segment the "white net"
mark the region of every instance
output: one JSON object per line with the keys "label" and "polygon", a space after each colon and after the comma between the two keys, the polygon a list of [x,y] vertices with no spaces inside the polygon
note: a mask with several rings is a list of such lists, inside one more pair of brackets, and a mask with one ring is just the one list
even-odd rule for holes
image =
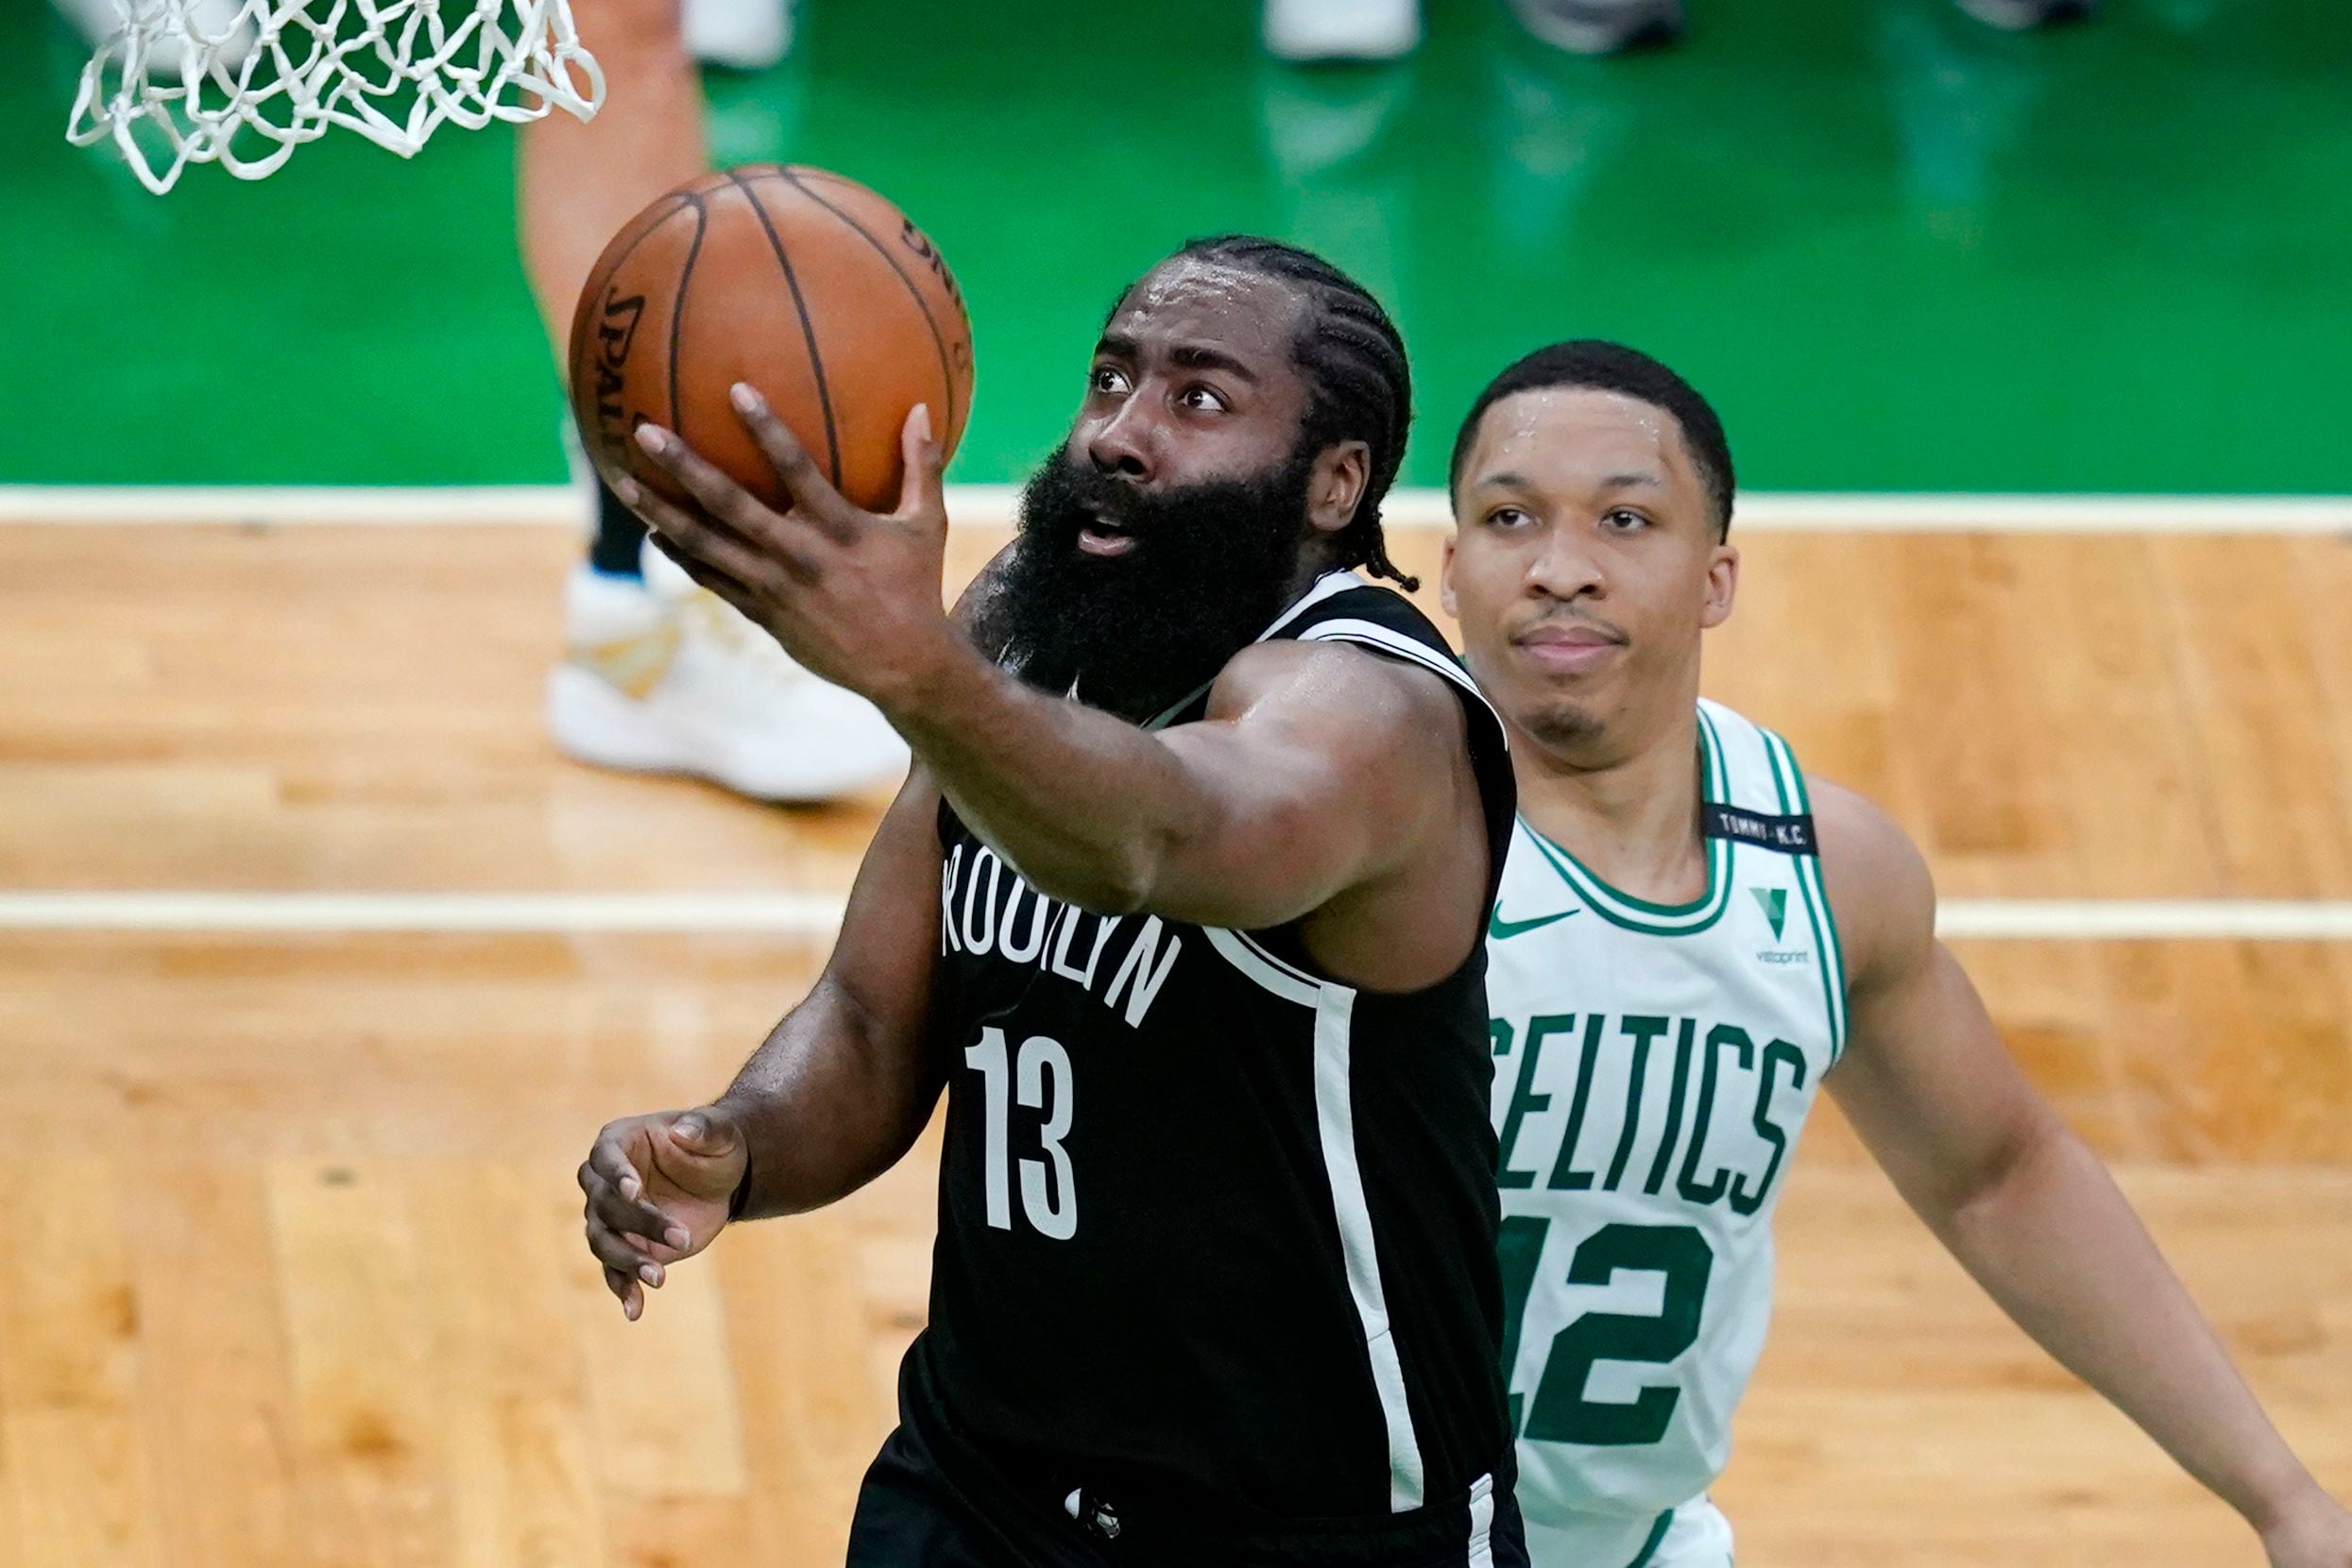
{"label": "white net", "polygon": [[241,179],[262,179],[280,168],[296,148],[342,125],[407,158],[445,122],[478,129],[495,119],[522,123],[561,108],[586,121],[603,102],[603,72],[580,44],[568,0],[118,0],[128,13],[125,28],[101,47],[84,71],[67,135],[78,146],[112,139],[143,182],[161,195],[193,163],[217,162]]}

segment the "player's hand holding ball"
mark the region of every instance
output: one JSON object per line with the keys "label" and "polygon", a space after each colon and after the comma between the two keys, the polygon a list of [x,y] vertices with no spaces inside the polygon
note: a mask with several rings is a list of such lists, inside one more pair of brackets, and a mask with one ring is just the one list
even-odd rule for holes
{"label": "player's hand holding ball", "polygon": [[612,489],[656,531],[656,543],[692,577],[770,632],[805,666],[889,707],[915,684],[924,661],[956,646],[940,605],[946,523],[940,474],[970,415],[973,380],[972,332],[954,276],[932,242],[887,198],[838,174],[804,166],[762,165],[719,172],[667,192],[616,235],[592,271],[575,309],[569,359],[571,399],[586,450]]}
{"label": "player's hand holding ball", "polygon": [[793,500],[789,510],[776,512],[656,424],[640,425],[636,437],[649,458],[673,476],[691,499],[676,503],[627,480],[615,488],[653,529],[657,542],[689,574],[772,634],[803,666],[876,702],[887,713],[911,696],[938,658],[963,646],[943,607],[941,588],[947,529],[940,452],[927,406],[917,405],[900,434],[905,474],[896,510],[885,515],[857,508],[830,485],[797,438],[747,383],[732,393],[736,409]]}
{"label": "player's hand holding ball", "polygon": [[729,1115],[714,1106],[633,1116],[606,1124],[576,1175],[586,1197],[586,1233],[589,1248],[604,1268],[605,1282],[632,1321],[643,1312],[643,1287],[661,1286],[668,1266],[705,1250],[728,1222],[731,1202],[748,1168],[747,1147],[741,1131]]}

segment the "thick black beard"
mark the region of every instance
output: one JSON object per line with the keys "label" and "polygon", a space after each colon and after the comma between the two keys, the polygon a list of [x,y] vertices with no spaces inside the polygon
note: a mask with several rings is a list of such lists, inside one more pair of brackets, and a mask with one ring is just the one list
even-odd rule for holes
{"label": "thick black beard", "polygon": [[[996,569],[994,589],[980,613],[977,633],[982,646],[1031,684],[1141,723],[1210,682],[1231,656],[1261,634],[1288,602],[1308,534],[1304,504],[1316,452],[1304,448],[1282,465],[1247,480],[1207,482],[1151,495],[1058,448],[1024,487],[1018,537]],[[1106,517],[1133,537],[1134,547],[1116,557],[1084,554],[1078,537],[1099,517]]]}

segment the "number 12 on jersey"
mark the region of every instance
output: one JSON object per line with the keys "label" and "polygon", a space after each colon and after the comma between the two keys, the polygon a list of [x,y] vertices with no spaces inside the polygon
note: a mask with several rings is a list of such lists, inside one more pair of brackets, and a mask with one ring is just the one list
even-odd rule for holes
{"label": "number 12 on jersey", "polygon": [[[1656,1443],[1667,1430],[1681,1390],[1671,1386],[1645,1386],[1631,1403],[1588,1399],[1585,1389],[1594,1364],[1601,1361],[1668,1364],[1696,1341],[1713,1253],[1697,1227],[1611,1223],[1599,1228],[1578,1245],[1570,1261],[1568,1284],[1606,1287],[1618,1270],[1655,1271],[1664,1275],[1662,1304],[1656,1317],[1590,1311],[1566,1323],[1553,1338],[1529,1406],[1525,1395],[1514,1390],[1508,1400],[1512,1429],[1528,1440],[1615,1446]],[[1549,1219],[1509,1215],[1502,1221],[1499,1247],[1505,1294],[1504,1373],[1513,1375],[1531,1289],[1540,1268]]]}
{"label": "number 12 on jersey", "polygon": [[1030,1036],[1014,1054],[1002,1030],[989,1026],[964,1054],[966,1065],[980,1072],[984,1098],[983,1109],[986,1221],[993,1229],[1013,1229],[1009,1168],[1011,1101],[1045,1113],[1038,1133],[1043,1159],[1018,1160],[1022,1209],[1031,1227],[1048,1237],[1064,1241],[1075,1235],[1076,1204],[1072,1166],[1061,1141],[1069,1132],[1075,1108],[1071,1062],[1063,1045],[1046,1036]]}

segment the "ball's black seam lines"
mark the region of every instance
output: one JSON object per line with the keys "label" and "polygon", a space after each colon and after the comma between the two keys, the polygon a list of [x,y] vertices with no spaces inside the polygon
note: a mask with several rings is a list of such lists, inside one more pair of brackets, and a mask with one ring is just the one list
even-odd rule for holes
{"label": "ball's black seam lines", "polygon": [[728,171],[726,178],[741,190],[767,235],[787,281],[800,322],[824,420],[831,482],[837,490],[842,483],[838,440],[826,376],[816,337],[795,273],[777,230],[749,183],[734,171]]}

